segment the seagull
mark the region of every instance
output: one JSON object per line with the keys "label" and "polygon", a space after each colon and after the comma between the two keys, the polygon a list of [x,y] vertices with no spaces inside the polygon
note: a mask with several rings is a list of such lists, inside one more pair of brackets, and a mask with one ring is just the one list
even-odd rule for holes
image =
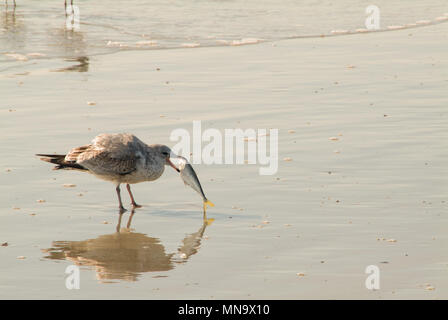
{"label": "seagull", "polygon": [[177,157],[168,146],[159,144],[148,145],[143,142],[134,135],[126,133],[120,133],[116,134],[101,134],[95,137],[90,144],[71,149],[66,155],[48,154],[36,154],[41,160],[58,165],[53,170],[67,169],[65,170],[76,170],[90,173],[99,178],[104,180],[113,182],[116,186],[116,191],[118,198],[120,214],[126,211],[122,203],[120,185],[125,184],[128,191],[133,209],[141,207],[135,201],[131,191],[130,184],[157,180],[163,173],[166,165],[170,166],[180,173],[178,168],[171,162],[170,157]]}
{"label": "seagull", "polygon": [[[67,0],[64,0],[65,15],[67,16]],[[72,14],[74,13],[73,0],[69,0],[71,1],[70,3],[70,7],[72,10]]]}

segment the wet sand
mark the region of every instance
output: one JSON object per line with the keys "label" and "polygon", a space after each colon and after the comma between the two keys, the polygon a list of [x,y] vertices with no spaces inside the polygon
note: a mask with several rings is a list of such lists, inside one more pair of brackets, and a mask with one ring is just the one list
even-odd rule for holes
{"label": "wet sand", "polygon": [[[284,41],[247,46],[128,52],[92,57],[83,63],[44,59],[1,74],[0,135],[1,154],[0,167],[0,243],[9,243],[0,247],[0,299],[22,298],[91,299],[111,298],[136,299],[448,299],[447,173],[448,142],[447,113],[448,64],[446,60],[448,24],[435,26],[373,34]],[[203,227],[200,198],[185,186],[175,172],[167,169],[160,181],[133,186],[136,201],[145,206],[134,213],[130,230],[125,227],[131,213],[122,216],[121,233],[115,233],[119,217],[113,185],[78,172],[52,171],[50,166],[32,155],[39,153],[65,152],[73,146],[83,145],[102,132],[131,132],[147,142],[171,144],[169,135],[176,127],[191,130],[192,120],[202,120],[203,128],[279,128],[279,170],[275,176],[259,176],[258,165],[195,165],[195,169],[210,200],[216,204],[207,214],[216,221]],[[81,290],[66,290],[64,270],[75,262],[81,265]],[[381,290],[366,290],[366,266],[377,265],[381,272]]]}

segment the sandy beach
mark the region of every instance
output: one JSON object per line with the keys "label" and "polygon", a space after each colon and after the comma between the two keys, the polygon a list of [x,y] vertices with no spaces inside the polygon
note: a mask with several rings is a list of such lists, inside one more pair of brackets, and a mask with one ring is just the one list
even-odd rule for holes
{"label": "sandy beach", "polygon": [[[448,299],[447,177],[448,137],[447,98],[448,76],[448,23],[433,26],[368,34],[275,41],[242,46],[119,52],[76,61],[61,59],[35,59],[0,73],[1,102],[0,107],[0,244],[0,299],[56,299]],[[72,147],[86,144],[101,132],[131,132],[147,143],[173,144],[169,134],[177,128],[192,130],[193,120],[200,120],[204,128],[278,128],[278,172],[273,175],[259,176],[259,165],[194,165],[202,184],[214,207],[207,212],[214,222],[203,226],[200,198],[183,184],[174,170],[167,170],[159,181],[134,185],[132,191],[143,207],[136,211],[128,228],[129,211],[124,214],[116,233],[119,217],[113,185],[78,172],[56,171],[33,154],[66,152]],[[80,290],[66,290],[65,267],[75,264],[81,266]],[[376,265],[381,272],[381,289],[366,290],[366,266]]]}

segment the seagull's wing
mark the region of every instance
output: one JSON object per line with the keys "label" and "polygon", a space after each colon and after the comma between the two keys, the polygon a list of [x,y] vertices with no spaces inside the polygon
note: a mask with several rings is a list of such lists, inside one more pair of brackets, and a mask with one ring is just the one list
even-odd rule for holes
{"label": "seagull's wing", "polygon": [[133,135],[125,134],[103,134],[98,136],[93,140],[91,145],[75,148],[70,151],[66,158],[69,157],[72,159],[76,158],[76,162],[97,174],[108,175],[125,175],[137,170],[137,164],[143,156],[144,149],[146,145]]}
{"label": "seagull's wing", "polygon": [[70,150],[65,156],[64,161],[66,162],[77,163],[78,159],[83,153],[88,152],[89,152],[92,147],[92,145],[84,145],[86,146],[77,147]]}

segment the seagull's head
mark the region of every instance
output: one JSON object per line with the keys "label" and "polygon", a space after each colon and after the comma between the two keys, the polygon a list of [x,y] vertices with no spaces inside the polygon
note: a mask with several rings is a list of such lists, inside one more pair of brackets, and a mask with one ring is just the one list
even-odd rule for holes
{"label": "seagull's head", "polygon": [[165,145],[156,145],[155,148],[160,157],[162,157],[165,161],[165,165],[169,165],[170,166],[178,172],[180,172],[180,170],[171,162],[170,157],[175,158],[178,156],[177,155],[173,153],[169,147]]}

